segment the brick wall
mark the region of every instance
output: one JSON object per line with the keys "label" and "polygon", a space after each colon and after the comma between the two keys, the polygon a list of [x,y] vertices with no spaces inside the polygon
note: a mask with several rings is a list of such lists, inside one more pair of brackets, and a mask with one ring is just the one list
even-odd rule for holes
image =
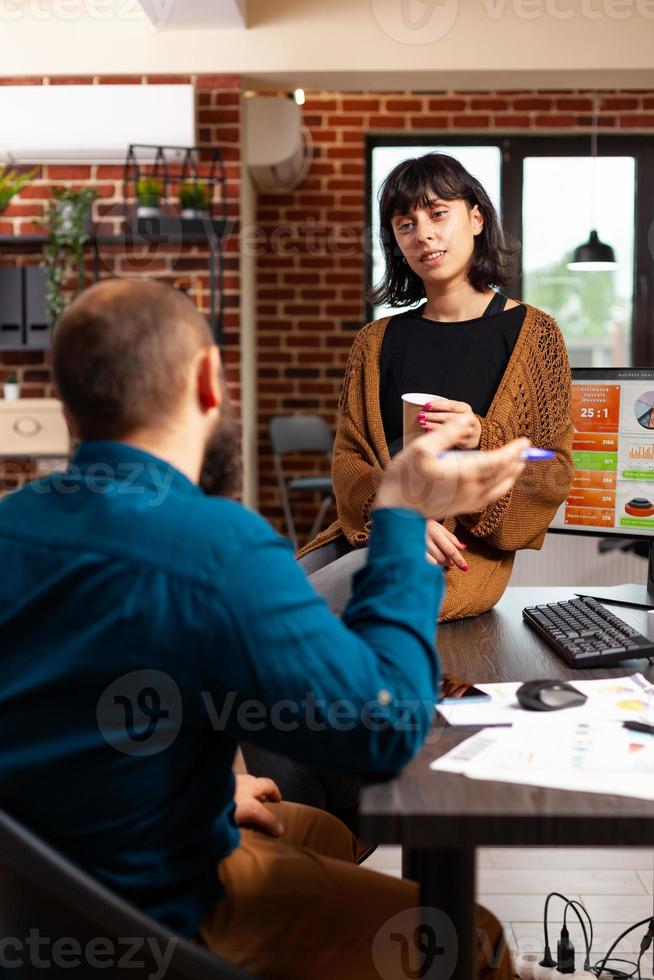
{"label": "brick wall", "polygon": [[[229,232],[225,245],[224,357],[230,392],[238,408],[240,400],[239,371],[239,273],[238,240],[240,163],[240,81],[237,77],[220,75],[124,76],[28,78],[0,78],[0,84],[192,84],[196,87],[197,142],[202,147],[219,147],[225,165],[227,181]],[[54,186],[93,187],[100,195],[94,206],[94,221],[101,221],[107,230],[119,231],[123,212],[123,165],[49,166],[40,167],[37,176],[17,197],[0,217],[0,235],[41,233],[45,230],[38,225]],[[207,250],[197,246],[169,247],[152,245],[125,249],[105,248],[101,250],[101,276],[157,277],[171,283],[180,277],[187,277],[193,284],[193,296],[204,311],[208,312],[209,291]],[[12,371],[22,384],[21,394],[25,397],[51,396],[53,392],[48,351],[0,351],[0,382]],[[12,254],[7,249],[0,251],[0,265],[38,263],[38,254]],[[91,273],[91,256],[89,251],[86,266]],[[14,481],[8,480],[4,485],[7,489]]]}
{"label": "brick wall", "polygon": [[[259,196],[258,223],[266,232],[266,250],[259,260],[258,290],[260,509],[281,529],[283,524],[270,453],[267,427],[270,414],[297,411],[319,413],[334,427],[339,393],[349,348],[365,317],[365,258],[362,247],[365,215],[365,134],[373,133],[424,134],[425,140],[435,142],[440,135],[562,131],[590,132],[594,92],[563,91],[514,91],[383,94],[308,93],[303,115],[314,141],[314,161],[307,180],[292,193]],[[599,127],[613,132],[654,130],[654,92],[636,91],[598,92]],[[316,510],[314,502],[296,508],[300,530],[307,533]],[[297,461],[298,467],[310,472],[323,462],[315,460]]]}

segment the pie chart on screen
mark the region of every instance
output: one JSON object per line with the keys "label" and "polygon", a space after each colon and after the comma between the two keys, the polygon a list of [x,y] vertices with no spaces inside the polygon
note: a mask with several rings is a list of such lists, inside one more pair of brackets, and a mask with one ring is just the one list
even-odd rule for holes
{"label": "pie chart on screen", "polygon": [[648,391],[641,395],[634,405],[636,419],[641,426],[646,429],[654,429],[654,391]]}

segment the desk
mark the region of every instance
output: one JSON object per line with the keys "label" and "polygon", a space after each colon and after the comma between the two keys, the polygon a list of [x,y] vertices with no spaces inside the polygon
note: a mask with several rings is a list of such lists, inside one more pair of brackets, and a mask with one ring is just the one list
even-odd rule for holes
{"label": "desk", "polygon": [[[620,797],[552,790],[538,787],[466,779],[460,775],[431,771],[428,764],[472,734],[436,725],[421,752],[399,776],[390,782],[370,785],[363,789],[360,809],[362,838],[382,843],[403,845],[403,874],[421,883],[421,905],[442,910],[454,922],[459,940],[459,952],[453,980],[470,980],[474,976],[473,952],[475,881],[475,849],[479,846],[640,846],[654,842],[654,802]],[[625,675],[640,670],[654,682],[654,668],[643,660],[626,662],[615,669],[582,671],[569,669],[523,622],[521,613],[524,606],[572,598],[572,588],[509,588],[495,609],[479,617],[439,626],[437,642],[444,670],[473,682],[523,681],[548,677],[575,679]],[[647,636],[646,611],[613,606],[612,610]]]}

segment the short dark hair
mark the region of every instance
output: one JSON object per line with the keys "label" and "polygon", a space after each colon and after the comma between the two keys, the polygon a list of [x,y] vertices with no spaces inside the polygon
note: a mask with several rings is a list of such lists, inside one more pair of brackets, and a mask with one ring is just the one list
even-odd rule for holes
{"label": "short dark hair", "polygon": [[393,231],[392,219],[395,214],[403,214],[418,207],[425,207],[436,198],[465,201],[470,208],[477,205],[484,220],[483,230],[475,238],[474,252],[469,272],[469,281],[476,290],[483,291],[492,286],[502,287],[513,281],[515,248],[506,245],[500,222],[492,203],[481,183],[474,177],[452,156],[436,152],[405,160],[395,167],[386,178],[381,188],[379,197],[381,242],[385,260],[385,274],[380,284],[370,292],[370,301],[377,305],[403,306],[415,303],[425,297],[424,284],[420,278],[404,261]]}
{"label": "short dark hair", "polygon": [[55,327],[53,339],[53,373],[57,391],[83,439],[119,439],[142,428],[163,425],[174,412],[184,392],[189,364],[197,351],[214,343],[207,321],[188,298],[178,290],[156,281],[115,279],[102,281],[86,290],[67,307]]}

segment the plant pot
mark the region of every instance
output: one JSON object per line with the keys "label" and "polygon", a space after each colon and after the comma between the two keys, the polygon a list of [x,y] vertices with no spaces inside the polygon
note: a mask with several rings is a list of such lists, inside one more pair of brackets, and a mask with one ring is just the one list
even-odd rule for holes
{"label": "plant pot", "polygon": [[160,200],[156,198],[145,197],[137,202],[137,218],[153,218],[160,217],[162,213],[160,202]]}
{"label": "plant pot", "polygon": [[20,397],[20,384],[16,383],[3,383],[3,395],[5,400],[18,400]]}
{"label": "plant pot", "polygon": [[185,208],[180,211],[180,216],[182,220],[209,220],[209,213],[207,209]]}
{"label": "plant pot", "polygon": [[[75,204],[70,201],[64,200],[59,202],[57,206],[58,212],[58,217],[59,233],[63,235],[69,235],[75,232],[74,216],[75,210]],[[91,210],[89,207],[84,223],[86,233],[90,235],[92,226],[91,215]]]}

